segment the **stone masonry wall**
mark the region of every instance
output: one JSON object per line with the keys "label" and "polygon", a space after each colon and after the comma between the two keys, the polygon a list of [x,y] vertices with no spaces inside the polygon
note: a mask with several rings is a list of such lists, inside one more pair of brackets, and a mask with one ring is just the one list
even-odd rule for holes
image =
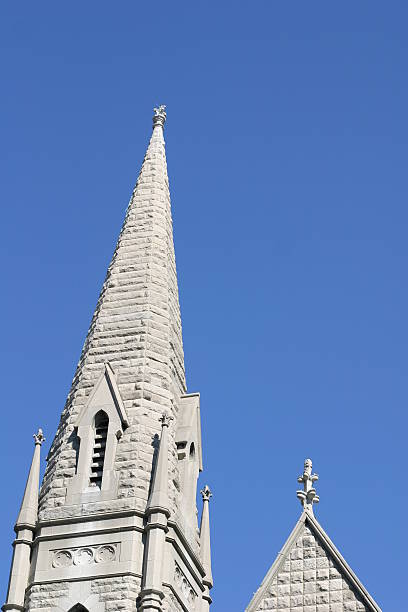
{"label": "stone masonry wall", "polygon": [[341,574],[340,569],[319,542],[309,528],[305,526],[304,530],[278,572],[267,587],[267,594],[258,607],[258,611],[284,612],[368,612],[366,607],[358,598],[352,587]]}
{"label": "stone masonry wall", "polygon": [[67,597],[69,592],[69,583],[65,582],[55,582],[53,583],[48,583],[40,585],[35,585],[30,588],[27,594],[26,601],[27,612],[50,612],[56,609],[58,602],[61,598]]}
{"label": "stone masonry wall", "polygon": [[98,594],[100,602],[104,602],[106,612],[134,612],[136,609],[136,600],[140,591],[140,579],[131,576],[125,577],[118,577],[101,579],[95,580],[92,584],[92,593]]}
{"label": "stone masonry wall", "polygon": [[[114,370],[130,423],[118,445],[115,466],[119,479],[118,499],[92,506],[88,511],[100,511],[133,507],[143,511],[148,498],[155,441],[160,431],[159,418],[165,408],[177,417],[178,399],[185,390],[184,362],[168,181],[162,128],[158,126],[154,130],[117,245],[90,327],[72,385],[49,456],[40,496],[40,519],[56,518],[87,512],[86,507],[69,508],[64,506],[67,486],[76,469],[77,445],[73,424],[103,369],[108,360]],[[175,418],[170,427],[170,471],[169,495],[175,512],[178,506],[179,487],[177,461],[174,445]]]}
{"label": "stone masonry wall", "polygon": [[[104,605],[105,612],[135,612],[136,608],[136,602],[140,589],[140,579],[133,576],[121,576],[112,578],[94,579],[91,584],[89,595],[96,595],[99,603]],[[69,582],[57,582],[31,586],[27,598],[26,604],[28,612],[54,612],[62,609],[67,612],[64,607],[66,601],[72,600]],[[82,602],[75,601],[73,604]]]}

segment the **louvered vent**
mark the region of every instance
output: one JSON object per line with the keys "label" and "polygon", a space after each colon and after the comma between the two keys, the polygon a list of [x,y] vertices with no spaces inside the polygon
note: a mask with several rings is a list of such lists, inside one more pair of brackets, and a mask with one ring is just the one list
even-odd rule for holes
{"label": "louvered vent", "polygon": [[93,448],[91,468],[90,479],[90,486],[101,489],[105,455],[107,437],[109,420],[105,412],[99,411],[95,417],[95,439]]}

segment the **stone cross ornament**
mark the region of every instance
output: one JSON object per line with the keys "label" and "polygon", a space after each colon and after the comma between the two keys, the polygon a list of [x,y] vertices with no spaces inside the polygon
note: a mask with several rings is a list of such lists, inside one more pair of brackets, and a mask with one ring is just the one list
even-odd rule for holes
{"label": "stone cross ornament", "polygon": [[318,474],[312,474],[312,463],[311,459],[306,459],[304,463],[304,471],[302,475],[298,477],[298,483],[303,483],[304,490],[297,490],[297,496],[305,510],[313,514],[313,504],[319,503],[319,498],[313,485],[318,479]]}

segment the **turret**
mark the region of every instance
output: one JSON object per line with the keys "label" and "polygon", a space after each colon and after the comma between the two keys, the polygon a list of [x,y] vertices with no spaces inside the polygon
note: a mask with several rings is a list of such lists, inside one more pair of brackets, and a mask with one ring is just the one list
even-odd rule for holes
{"label": "turret", "polygon": [[162,428],[160,442],[151,493],[147,506],[146,544],[144,555],[144,581],[141,596],[140,610],[144,612],[153,612],[162,610],[161,604],[164,594],[162,587],[162,571],[165,546],[165,536],[168,530],[167,521],[170,515],[168,493],[168,428],[173,417],[164,412],[161,418]]}
{"label": "turret", "polygon": [[6,603],[3,605],[2,610],[15,612],[20,611],[24,611],[24,605],[25,591],[27,587],[30,567],[31,546],[33,541],[38,515],[38,501],[40,466],[40,452],[42,443],[46,441],[40,428],[37,434],[33,435],[35,444],[33,457],[18,518],[15,526],[16,538],[13,543],[14,549],[11,567],[7,599]]}
{"label": "turret", "polygon": [[208,610],[211,603],[210,590],[213,586],[213,582],[211,564],[211,554],[210,531],[209,506],[209,501],[212,493],[207,484],[201,492],[203,503],[203,507],[200,528],[200,539],[201,557],[205,573],[203,581],[205,588],[205,592],[203,596],[203,610]]}

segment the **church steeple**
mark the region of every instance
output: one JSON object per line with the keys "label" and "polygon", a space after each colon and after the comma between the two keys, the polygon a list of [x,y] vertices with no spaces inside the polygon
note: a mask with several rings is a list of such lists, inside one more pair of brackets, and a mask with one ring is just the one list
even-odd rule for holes
{"label": "church steeple", "polygon": [[[65,501],[64,491],[58,481],[63,470],[75,468],[76,450],[72,444],[70,453],[64,442],[73,434],[72,418],[81,411],[107,361],[115,373],[118,388],[131,422],[130,433],[134,447],[142,445],[149,456],[153,455],[151,444],[144,442],[140,426],[149,427],[157,434],[158,418],[164,409],[177,418],[179,399],[186,389],[180,313],[173,241],[170,199],[163,129],[166,117],[164,105],[155,109],[152,134],[111,263],[95,311],[54,443],[51,449],[40,501],[41,514],[45,515]],[[126,487],[126,498],[138,499],[140,508],[147,502],[150,474],[143,482],[119,482],[119,491],[121,499]],[[171,495],[173,504],[177,503],[178,490],[174,487]],[[60,456],[63,451],[65,460]]]}
{"label": "church steeple", "polygon": [[[117,605],[126,612],[134,612],[141,603],[142,608],[159,610],[165,600],[179,601],[179,608],[197,610],[207,588],[203,582],[205,571],[200,554],[200,541],[194,504],[198,471],[202,468],[199,414],[199,394],[186,394],[183,347],[164,134],[166,111],[164,105],[154,109],[152,134],[90,326],[56,435],[47,458],[47,465],[39,499],[39,510],[27,595],[27,612],[42,606],[44,597],[58,597],[50,603],[50,608],[68,610],[79,604],[90,610],[104,610],[108,590],[110,610]],[[155,479],[152,474],[159,435],[161,439]],[[164,412],[166,416],[160,428],[160,417]],[[160,541],[161,553],[154,548]],[[190,450],[182,453],[183,445]]]}

